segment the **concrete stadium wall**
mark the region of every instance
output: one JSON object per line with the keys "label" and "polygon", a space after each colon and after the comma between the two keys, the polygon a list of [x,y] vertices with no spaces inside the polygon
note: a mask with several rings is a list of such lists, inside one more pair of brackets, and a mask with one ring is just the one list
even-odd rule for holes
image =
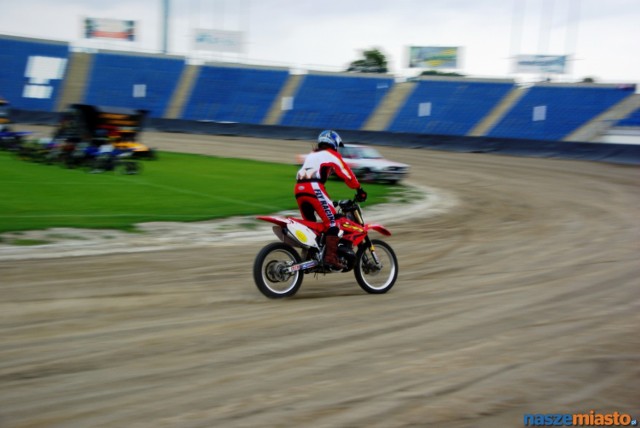
{"label": "concrete stadium wall", "polygon": [[[471,153],[489,153],[516,156],[583,160],[635,165],[640,165],[640,145],[579,142],[562,142],[542,140],[525,140],[485,137],[464,137],[460,136],[399,133],[380,131],[346,131],[338,130],[346,143],[360,143],[364,144]],[[258,125],[234,123],[224,123],[193,121],[174,119],[148,118],[145,129],[164,132],[218,135],[233,135],[261,138],[314,141],[321,129],[270,125]],[[43,125],[57,125],[59,117],[58,113],[14,110],[11,115],[18,131],[20,123]]]}

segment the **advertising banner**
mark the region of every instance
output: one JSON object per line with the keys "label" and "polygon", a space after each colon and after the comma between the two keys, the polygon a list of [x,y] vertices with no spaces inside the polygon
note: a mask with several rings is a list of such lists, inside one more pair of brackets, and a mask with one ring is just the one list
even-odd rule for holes
{"label": "advertising banner", "polygon": [[409,68],[416,68],[443,69],[458,69],[459,49],[459,47],[427,47],[409,46]]}
{"label": "advertising banner", "polygon": [[135,41],[136,37],[136,21],[128,20],[109,19],[97,18],[84,18],[84,37],[88,39],[99,38],[114,39],[128,41]]}
{"label": "advertising banner", "polygon": [[517,73],[532,73],[555,74],[566,74],[567,56],[563,55],[518,55],[515,59],[514,71]]}
{"label": "advertising banner", "polygon": [[233,53],[243,53],[243,32],[237,31],[216,30],[204,29],[196,29],[193,44],[194,49],[207,51]]}

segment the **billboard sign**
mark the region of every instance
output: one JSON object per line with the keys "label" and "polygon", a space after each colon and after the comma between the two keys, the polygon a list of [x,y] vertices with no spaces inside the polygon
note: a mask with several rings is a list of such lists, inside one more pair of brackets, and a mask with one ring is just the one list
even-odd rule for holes
{"label": "billboard sign", "polygon": [[136,35],[136,21],[101,18],[84,18],[84,37],[88,39],[99,38],[112,39],[128,41],[135,41]]}
{"label": "billboard sign", "polygon": [[196,29],[193,42],[193,46],[195,50],[232,53],[243,53],[243,32],[237,31],[214,30],[206,29]]}
{"label": "billboard sign", "polygon": [[446,69],[457,69],[459,60],[460,47],[429,47],[409,46],[409,68]]}
{"label": "billboard sign", "polygon": [[562,74],[566,73],[567,57],[566,55],[518,55],[515,59],[515,73],[533,73],[556,74]]}

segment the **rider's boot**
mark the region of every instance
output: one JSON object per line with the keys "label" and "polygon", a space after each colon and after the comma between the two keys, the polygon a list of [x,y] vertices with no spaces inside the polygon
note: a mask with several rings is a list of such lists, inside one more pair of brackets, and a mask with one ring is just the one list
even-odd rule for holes
{"label": "rider's boot", "polygon": [[326,236],[324,262],[336,268],[341,269],[345,269],[347,266],[343,265],[338,257],[338,245],[341,238],[337,236]]}

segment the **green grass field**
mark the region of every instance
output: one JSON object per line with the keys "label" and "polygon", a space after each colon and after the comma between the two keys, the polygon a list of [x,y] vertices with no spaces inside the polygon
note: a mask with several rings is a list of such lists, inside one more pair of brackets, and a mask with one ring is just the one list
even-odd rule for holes
{"label": "green grass field", "polygon": [[[297,208],[293,195],[296,166],[235,159],[163,152],[159,156],[159,160],[142,162],[143,170],[140,175],[122,175],[111,172],[91,174],[81,169],[67,169],[58,165],[47,165],[20,160],[8,152],[0,152],[0,232],[32,230],[55,227],[98,228],[134,230],[136,223],[155,221],[197,221],[241,215],[252,215],[270,213]],[[366,184],[369,198],[365,206],[383,202],[401,186]],[[354,192],[339,181],[329,181],[327,188],[334,200],[353,197]]]}

